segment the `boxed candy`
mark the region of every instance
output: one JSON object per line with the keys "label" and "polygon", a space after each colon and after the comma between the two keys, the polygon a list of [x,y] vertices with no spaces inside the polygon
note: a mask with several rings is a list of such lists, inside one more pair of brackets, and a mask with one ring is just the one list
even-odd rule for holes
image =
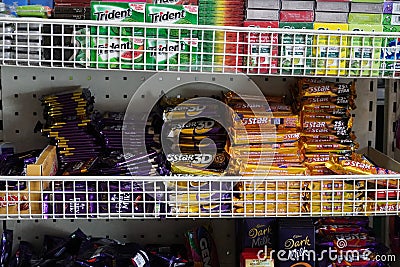
{"label": "boxed candy", "polygon": [[241,234],[240,250],[247,248],[263,248],[266,247],[275,249],[277,237],[277,223],[276,219],[272,218],[266,218],[261,219],[257,218],[258,219],[245,219],[237,221],[237,232]]}
{"label": "boxed candy", "polygon": [[[15,184],[11,181],[7,181],[6,188],[7,186],[7,192],[0,192],[0,214],[16,214],[20,215],[29,214],[41,214],[41,195],[40,191],[45,187],[47,183],[38,181],[20,182]],[[53,146],[47,146],[42,152],[37,159],[33,158],[25,161],[27,163],[26,172],[26,176],[52,176],[56,174],[57,170],[57,161],[56,148]]]}

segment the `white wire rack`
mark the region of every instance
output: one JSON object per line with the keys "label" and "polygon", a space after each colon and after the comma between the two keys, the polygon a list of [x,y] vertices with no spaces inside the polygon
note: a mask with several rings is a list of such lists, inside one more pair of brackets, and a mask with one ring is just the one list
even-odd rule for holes
{"label": "white wire rack", "polygon": [[224,73],[244,73],[250,75],[319,76],[348,77],[372,77],[395,78],[400,75],[400,32],[371,32],[267,28],[267,29],[256,28],[185,25],[170,25],[160,26],[144,23],[108,22],[65,20],[21,19],[11,18],[0,20],[0,40],[3,44],[0,51],[0,63],[4,65],[33,66],[56,68],[77,68],[111,70],[117,69],[129,71],[133,70],[179,72]]}
{"label": "white wire rack", "polygon": [[1,196],[0,218],[7,219],[67,219],[172,218],[209,218],[214,217],[225,218],[240,217],[317,216],[400,215],[400,176],[396,176],[347,176],[337,177],[333,176],[315,177],[258,177],[242,179],[235,177],[208,178],[194,177],[189,182],[175,177],[100,177],[41,177],[40,179],[31,177],[2,177],[3,185]]}

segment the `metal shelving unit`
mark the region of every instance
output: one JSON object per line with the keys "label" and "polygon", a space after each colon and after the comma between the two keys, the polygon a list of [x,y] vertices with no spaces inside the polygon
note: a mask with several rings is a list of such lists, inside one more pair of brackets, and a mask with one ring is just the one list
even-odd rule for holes
{"label": "metal shelving unit", "polygon": [[[155,64],[146,57],[154,52],[143,36],[114,36],[109,32],[105,35],[93,34],[106,24],[100,22],[82,21],[26,19],[5,19],[0,22],[0,40],[11,40],[0,51],[1,74],[2,130],[3,140],[14,142],[19,151],[43,147],[48,141],[38,133],[33,132],[34,124],[41,119],[42,108],[38,99],[41,95],[56,91],[59,86],[79,85],[91,88],[96,100],[95,108],[101,111],[125,111],[135,97],[140,97],[142,106],[152,106],[155,98],[168,89],[174,89],[174,93],[208,92],[228,88],[245,91],[250,87],[268,94],[282,95],[294,82],[296,76],[323,77],[331,80],[346,81],[355,80],[358,94],[357,109],[353,112],[354,128],[360,147],[374,146],[376,138],[385,138],[386,154],[393,158],[397,154],[393,143],[395,131],[393,123],[397,117],[398,85],[397,77],[400,72],[390,67],[393,61],[389,59],[380,60],[381,52],[397,54],[400,48],[396,40],[389,49],[386,45],[390,40],[400,38],[400,33],[380,33],[269,29],[174,25],[161,27],[168,30],[167,37],[159,33],[160,27],[148,24],[106,23],[118,32],[142,30],[158,32],[154,40],[159,43],[179,43],[184,36],[189,44],[197,47],[183,52],[190,60],[179,57],[177,62],[168,61],[164,64]],[[201,182],[203,187],[173,186],[180,179],[176,177],[3,177],[4,181],[27,181],[27,190],[1,192],[0,219],[5,219],[10,227],[38,241],[41,231],[31,231],[31,221],[50,232],[85,226],[89,227],[92,235],[103,234],[118,238],[126,240],[137,238],[138,231],[131,234],[120,230],[133,225],[148,229],[153,241],[165,236],[158,223],[166,224],[172,235],[165,242],[177,238],[185,227],[205,223],[213,224],[216,239],[221,240],[220,257],[223,266],[233,266],[235,260],[233,243],[234,221],[229,219],[246,217],[331,216],[360,215],[383,216],[400,214],[400,175],[373,176],[281,177],[256,177],[252,179],[236,177],[208,178],[195,177],[192,181]],[[144,47],[134,47],[132,58],[127,61],[120,56],[115,60],[100,63],[93,55],[100,50],[89,44],[104,39],[117,39],[121,47],[122,38],[130,42],[141,41]],[[386,100],[385,137],[375,137],[377,89],[377,78],[386,78]],[[146,190],[147,196],[134,190],[110,192],[100,189],[100,183],[132,184],[134,182]],[[296,40],[306,40],[291,47],[305,52],[302,57],[280,53],[291,46],[280,42],[287,36]],[[270,49],[265,58],[267,66],[258,61],[250,63],[261,54],[249,58],[247,51],[253,46]],[[84,189],[63,191],[47,185],[49,181],[84,185]],[[42,208],[44,194],[62,196],[46,200],[46,207],[60,208],[60,213],[52,210],[43,215]],[[100,49],[104,55],[115,54],[120,55],[127,51],[114,46]],[[332,59],[320,53],[345,50],[340,59]],[[379,155],[377,160],[397,169],[397,163]],[[239,192],[235,187],[237,183],[252,184]],[[376,52],[373,58],[364,58],[363,50]],[[226,195],[226,200],[213,201],[214,195]],[[24,197],[40,197],[28,205]],[[258,189],[266,187],[268,191],[261,197]],[[134,52],[144,58],[135,63]],[[280,198],[289,194],[299,197],[294,199]],[[245,201],[236,199],[237,194],[244,196]],[[104,227],[111,227],[111,232],[104,233]],[[194,198],[189,200],[183,197],[188,193]],[[327,186],[330,190],[321,190],[321,184]],[[41,208],[37,211],[32,210],[33,204]],[[354,40],[364,45],[355,47]],[[297,66],[302,62],[306,64],[302,69]],[[361,191],[357,189],[359,184],[364,185]],[[378,200],[373,197],[378,194],[382,197]],[[361,52],[361,57],[356,57],[356,52]],[[393,200],[388,193],[396,195]],[[141,236],[150,236],[142,231]],[[10,26],[13,31],[5,31]],[[161,53],[161,58],[169,54]]]}

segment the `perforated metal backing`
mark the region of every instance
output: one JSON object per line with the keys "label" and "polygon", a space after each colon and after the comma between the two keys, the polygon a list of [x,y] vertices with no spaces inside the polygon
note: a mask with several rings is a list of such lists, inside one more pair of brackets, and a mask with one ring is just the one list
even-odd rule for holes
{"label": "perforated metal backing", "polygon": [[[81,85],[85,87],[89,86],[95,96],[96,108],[100,110],[123,111],[126,107],[130,99],[140,85],[155,73],[145,72],[132,72],[52,69],[1,67],[4,132],[4,140],[15,143],[19,151],[35,148],[42,148],[48,141],[38,133],[33,133],[36,122],[42,119],[42,110],[39,99],[41,95],[56,92],[55,88],[62,86]],[[115,238],[123,242],[132,241],[143,243],[160,243],[167,244],[182,241],[184,232],[196,225],[212,223],[217,244],[222,267],[235,266],[235,250],[236,238],[233,220],[214,219],[210,220],[165,220],[161,221],[149,220],[142,221],[124,220],[100,220],[86,221],[82,220],[12,221],[7,222],[8,228],[15,230],[15,243],[19,238],[35,242],[36,247],[40,247],[44,234],[67,235],[79,227],[89,235]],[[354,129],[361,148],[369,145],[374,146],[375,138],[375,130],[376,80],[360,79],[357,83],[357,108],[354,112],[355,120]],[[259,87],[268,94],[279,95],[286,93],[288,87],[294,83],[295,78],[253,76],[252,78]],[[188,79],[193,81],[222,79],[227,82],[236,83],[237,75],[205,75],[164,73],[165,79],[159,81],[157,91],[168,83],[167,80]]]}
{"label": "perforated metal backing", "polygon": [[[23,68],[13,67],[3,67],[1,73],[2,83],[3,117],[4,131],[3,140],[15,143],[18,151],[44,147],[47,143],[47,139],[33,131],[38,120],[43,120],[41,103],[39,99],[42,95],[56,92],[62,87],[78,85],[90,88],[95,97],[95,108],[101,111],[124,111],[133,95],[141,85],[155,73],[143,72],[99,71],[72,69],[65,70],[57,69]],[[354,130],[361,147],[374,146],[375,140],[375,121],[377,86],[377,79],[358,79],[356,83],[358,96],[356,102],[357,108],[354,112]],[[225,84],[228,89],[230,85],[237,87],[243,87],[243,91],[253,84],[239,75],[223,75],[171,73],[159,73],[151,83],[155,88],[145,87],[153,92],[146,93],[159,94],[165,88],[180,83],[189,83],[183,88],[191,93],[196,89],[202,91],[203,87],[197,88],[200,81],[205,81]],[[276,77],[253,76],[252,79],[265,94],[280,95],[287,93],[288,88],[294,84],[295,78],[291,77],[286,78]],[[145,93],[141,96],[145,104],[152,105],[155,103],[147,103]],[[341,79],[341,81],[351,81],[351,79]]]}
{"label": "perforated metal backing", "polygon": [[387,80],[385,88],[385,118],[386,124],[384,137],[386,141],[385,146],[386,150],[386,154],[390,156],[395,158],[396,160],[400,160],[400,151],[396,147],[395,141],[396,135],[396,122],[400,115],[400,111],[398,107],[399,99],[398,89],[399,83],[397,80]]}
{"label": "perforated metal backing", "polygon": [[35,248],[41,248],[43,237],[46,234],[65,237],[74,231],[79,228],[88,235],[96,237],[106,237],[115,239],[123,243],[128,242],[136,242],[143,245],[150,244],[160,244],[164,245],[177,244],[183,244],[184,234],[189,230],[200,225],[211,226],[213,236],[217,246],[219,259],[221,263],[221,267],[231,267],[236,266],[236,252],[235,247],[237,243],[234,220],[212,219],[197,219],[195,220],[95,220],[91,221],[77,220],[56,220],[16,221],[7,222],[7,228],[14,230],[14,247],[17,246],[20,240],[32,242]]}
{"label": "perforated metal backing", "polygon": [[4,132],[4,140],[15,143],[18,151],[22,151],[34,148],[42,148],[47,144],[48,140],[39,133],[34,133],[33,131],[38,120],[43,120],[41,103],[38,99],[43,95],[60,91],[60,87],[64,87],[80,85],[84,87],[90,87],[96,101],[95,106],[98,110],[117,111],[124,111],[133,94],[142,82],[152,75],[151,73],[132,73],[113,71],[69,70],[55,69],[23,68],[11,67],[2,67],[2,83],[5,89],[2,91],[4,112],[3,117],[5,131]]}

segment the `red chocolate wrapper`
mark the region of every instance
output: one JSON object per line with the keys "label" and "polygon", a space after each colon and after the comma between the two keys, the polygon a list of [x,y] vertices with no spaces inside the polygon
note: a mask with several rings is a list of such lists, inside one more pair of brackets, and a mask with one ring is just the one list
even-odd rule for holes
{"label": "red chocolate wrapper", "polygon": [[362,226],[354,225],[322,225],[324,226],[320,226],[317,232],[327,236],[329,235],[342,234],[349,234],[366,233],[370,231],[366,228]]}
{"label": "red chocolate wrapper", "polygon": [[283,22],[313,22],[314,20],[314,11],[306,11],[292,10],[294,11],[281,10],[280,13],[280,21]]}

